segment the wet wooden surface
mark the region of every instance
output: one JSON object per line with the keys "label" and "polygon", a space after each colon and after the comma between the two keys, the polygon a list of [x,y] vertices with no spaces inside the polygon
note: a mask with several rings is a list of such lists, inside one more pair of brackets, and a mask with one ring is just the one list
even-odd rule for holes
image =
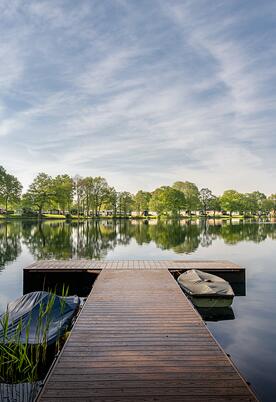
{"label": "wet wooden surface", "polygon": [[113,269],[131,269],[150,270],[154,269],[175,270],[197,269],[209,271],[245,271],[242,267],[229,261],[219,260],[210,260],[206,261],[196,260],[101,260],[103,261],[79,259],[75,260],[47,260],[45,261],[41,260],[36,262],[25,268],[25,271],[39,271],[46,272],[55,271],[53,272],[62,271],[87,271],[92,270]]}
{"label": "wet wooden surface", "polygon": [[59,401],[92,401],[96,402],[135,401],[256,401],[252,392],[208,330],[206,326],[167,269],[131,269],[120,269],[117,265],[114,269],[103,269],[99,275],[67,342],[50,375],[39,399],[40,402]]}

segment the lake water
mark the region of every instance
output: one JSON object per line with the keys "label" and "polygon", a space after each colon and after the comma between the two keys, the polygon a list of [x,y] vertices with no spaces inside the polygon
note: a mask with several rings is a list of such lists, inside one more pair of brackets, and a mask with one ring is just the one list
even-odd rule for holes
{"label": "lake water", "polygon": [[251,384],[261,401],[276,401],[276,395],[276,313],[276,224],[269,222],[262,223],[220,222],[167,222],[119,221],[116,225],[110,220],[98,222],[71,223],[48,221],[41,224],[27,221],[0,222],[0,312],[4,311],[8,302],[22,295],[23,283],[22,268],[38,259],[95,258],[100,259],[227,259],[246,267],[246,296],[235,297],[232,307],[235,318],[216,322],[207,321],[208,327],[224,349],[228,353],[242,374]]}

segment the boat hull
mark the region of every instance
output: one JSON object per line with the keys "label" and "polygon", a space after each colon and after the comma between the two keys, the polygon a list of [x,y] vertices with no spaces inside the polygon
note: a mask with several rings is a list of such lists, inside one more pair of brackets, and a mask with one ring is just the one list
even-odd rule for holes
{"label": "boat hull", "polygon": [[190,299],[193,304],[198,307],[207,308],[220,308],[229,307],[231,306],[233,301],[233,297],[224,298],[222,297],[205,297],[189,296]]}

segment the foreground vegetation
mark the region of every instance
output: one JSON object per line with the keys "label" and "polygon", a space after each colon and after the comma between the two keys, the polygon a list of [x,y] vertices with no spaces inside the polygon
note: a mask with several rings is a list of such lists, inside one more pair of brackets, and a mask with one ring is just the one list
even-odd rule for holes
{"label": "foreground vegetation", "polygon": [[[132,213],[137,217],[146,216],[171,217],[190,216],[196,213],[203,216],[209,215],[230,217],[234,215],[251,217],[270,214],[275,215],[276,209],[276,194],[266,195],[258,191],[247,193],[241,193],[232,189],[227,190],[220,196],[214,195],[210,189],[206,188],[199,189],[195,184],[187,181],[179,181],[170,186],[162,186],[151,192],[140,190],[134,195],[126,191],[119,192],[108,184],[104,177],[86,177],[62,175],[52,177],[44,173],[38,174],[26,192],[22,196],[22,186],[18,179],[7,172],[4,168],[0,166],[0,218],[31,218],[46,219],[53,218],[64,219],[68,218],[75,219],[99,217],[103,215],[110,218],[127,217]],[[16,208],[17,214],[13,213]]]}
{"label": "foreground vegetation", "polygon": [[[68,289],[63,285],[58,306],[56,303],[56,292],[50,292],[49,297],[46,302],[40,301],[38,308],[38,314],[33,321],[31,313],[27,321],[23,318],[13,320],[8,307],[5,313],[0,316],[0,401],[27,401],[31,402],[36,400],[39,390],[56,355],[61,349],[65,340],[64,329],[59,325],[58,335],[55,343],[48,345],[49,330],[53,322],[57,326],[55,311],[59,308],[60,316],[65,312]],[[9,328],[12,322],[13,328]],[[69,330],[69,326],[65,330]]]}
{"label": "foreground vegetation", "polygon": [[[11,320],[8,309],[0,318],[0,383],[32,383],[41,379],[41,375],[45,375],[47,367],[42,367],[46,365],[48,345],[47,341],[49,329],[53,320],[52,316],[56,296],[56,292],[50,292],[50,296],[46,303],[41,302],[39,305],[39,310],[35,329],[36,339],[35,343],[29,343],[29,338],[31,322],[31,315],[26,326],[23,323],[21,318],[11,333],[9,326]],[[59,308],[61,316],[64,312],[66,303],[66,298],[68,295],[68,289],[63,285]],[[60,350],[62,344],[59,336],[54,345],[56,352]],[[21,338],[23,334],[24,343]]]}

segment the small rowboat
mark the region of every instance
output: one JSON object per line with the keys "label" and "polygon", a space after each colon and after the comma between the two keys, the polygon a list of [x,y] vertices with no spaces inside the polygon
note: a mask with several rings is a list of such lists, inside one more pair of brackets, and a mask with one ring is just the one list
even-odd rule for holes
{"label": "small rowboat", "polygon": [[185,272],[179,276],[177,280],[180,286],[184,291],[191,299],[194,305],[198,307],[226,307],[231,305],[233,300],[234,294],[233,290],[231,286],[228,282],[221,278],[215,275],[210,274],[199,270],[192,269]]}

